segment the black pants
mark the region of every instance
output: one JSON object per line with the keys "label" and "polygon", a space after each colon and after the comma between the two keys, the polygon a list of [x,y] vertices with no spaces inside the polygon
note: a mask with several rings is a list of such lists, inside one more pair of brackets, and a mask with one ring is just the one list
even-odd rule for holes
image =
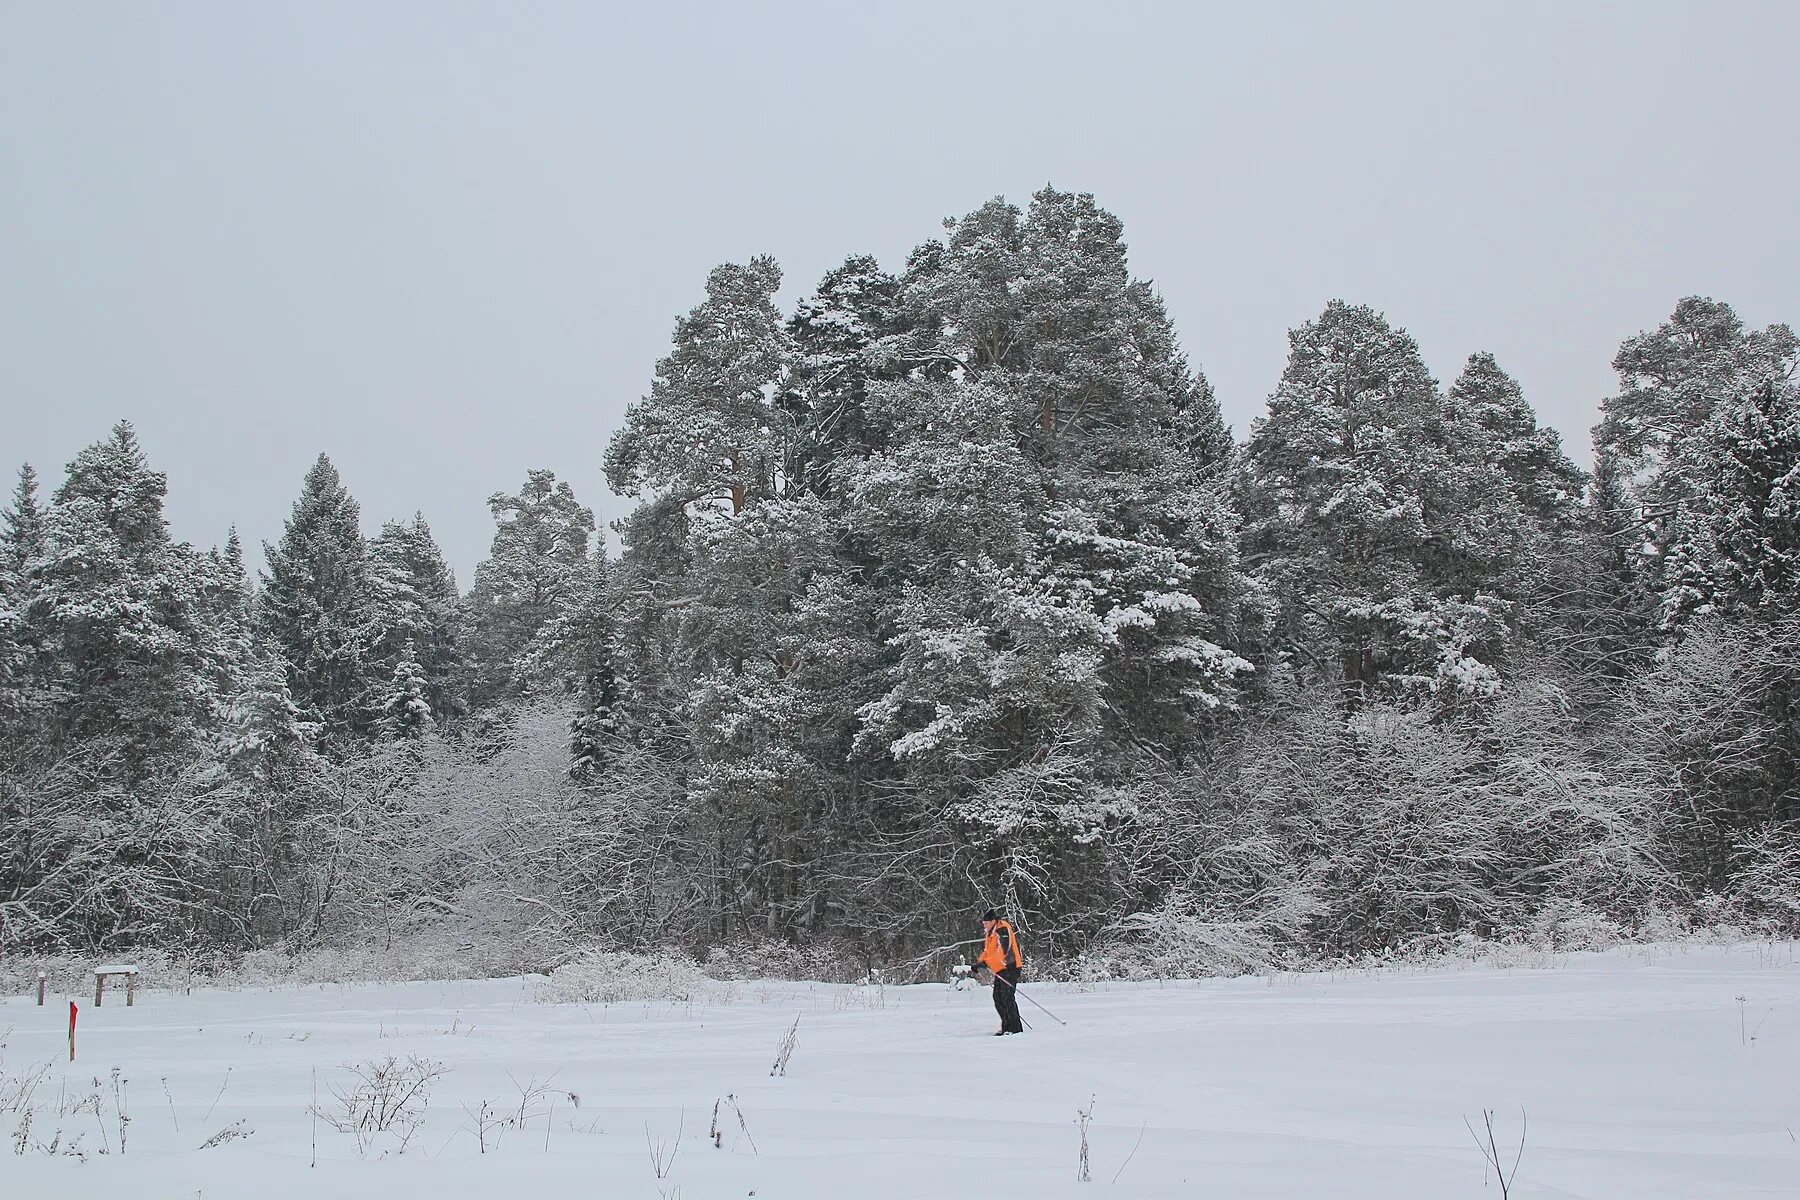
{"label": "black pants", "polygon": [[1022,972],[1020,968],[1014,967],[995,973],[992,990],[994,1004],[1001,1021],[1002,1032],[1015,1033],[1024,1032],[1016,996],[1016,988]]}

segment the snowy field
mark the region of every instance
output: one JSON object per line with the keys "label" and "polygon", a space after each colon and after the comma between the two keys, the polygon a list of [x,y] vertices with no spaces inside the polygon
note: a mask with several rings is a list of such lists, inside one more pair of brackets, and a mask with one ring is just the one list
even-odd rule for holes
{"label": "snowy field", "polygon": [[[66,1064],[66,996],[41,1009],[19,996],[0,1003],[11,1111],[0,1115],[0,1197],[425,1197],[478,1200],[528,1196],[717,1198],[932,1197],[1316,1197],[1415,1200],[1500,1195],[1463,1123],[1491,1108],[1509,1166],[1524,1111],[1529,1122],[1513,1197],[1800,1198],[1800,947],[1762,945],[1636,949],[1564,957],[1534,969],[1479,967],[1029,990],[1068,1025],[1026,1004],[1031,1033],[998,1039],[986,989],[740,983],[706,1003],[541,1004],[531,999],[541,979],[140,994],[137,1007],[82,1005],[78,1064]],[[326,1116],[340,1116],[352,1066],[393,1058],[443,1064],[403,1155],[394,1153],[407,1121],[361,1138],[308,1115],[315,1089]],[[16,1156],[20,1081],[39,1071],[28,1149]],[[1078,1183],[1079,1111],[1091,1105],[1091,1183]],[[787,1076],[770,1077],[779,1043],[800,1018]],[[62,1144],[79,1134],[86,1161],[41,1152],[60,1129]],[[122,1155],[116,1094],[129,1116]],[[245,1134],[201,1150],[224,1129]]]}

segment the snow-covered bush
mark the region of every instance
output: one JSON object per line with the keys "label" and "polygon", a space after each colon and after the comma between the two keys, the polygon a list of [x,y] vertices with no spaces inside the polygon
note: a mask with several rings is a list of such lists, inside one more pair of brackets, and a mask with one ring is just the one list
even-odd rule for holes
{"label": "snow-covered bush", "polygon": [[1739,865],[1735,877],[1732,899],[1740,911],[1767,924],[1771,931],[1793,935],[1800,932],[1800,829],[1771,826],[1745,838],[1740,847]]}
{"label": "snow-covered bush", "polygon": [[390,944],[365,942],[313,947],[296,951],[269,949],[247,952],[230,973],[235,982],[244,986],[272,986],[298,984],[372,982],[498,977],[526,973],[542,960],[527,948],[497,943],[471,943],[427,927]]}
{"label": "snow-covered bush", "polygon": [[1185,920],[1165,924],[1157,920],[1153,934],[1109,938],[1076,957],[1059,962],[1048,976],[1076,982],[1213,977],[1263,973],[1279,968],[1285,955],[1266,930],[1251,922]]}
{"label": "snow-covered bush", "polygon": [[1609,948],[1625,939],[1626,931],[1619,923],[1574,898],[1556,898],[1548,902],[1534,915],[1527,928],[1531,943],[1549,950],[1597,950]]}
{"label": "snow-covered bush", "polygon": [[842,983],[859,981],[867,975],[867,967],[851,945],[834,942],[790,942],[774,940],[762,940],[709,947],[703,974],[718,981],[770,979]]}
{"label": "snow-covered bush", "polygon": [[558,968],[536,989],[536,999],[545,1003],[610,1003],[627,1001],[692,1003],[696,1002],[729,1002],[736,994],[730,985],[708,979],[693,960],[677,952],[649,954],[596,950]]}
{"label": "snow-covered bush", "polygon": [[1259,721],[1240,728],[1214,760],[1146,787],[1134,858],[1169,899],[1112,930],[1136,935],[1142,945],[1123,959],[1130,937],[1102,943],[1120,971],[1155,974],[1261,970],[1289,962],[1354,961],[1385,952],[1452,951],[1458,939],[1536,938],[1537,914],[1548,911],[1547,937],[1573,921],[1566,935],[1584,944],[1618,937],[1641,915],[1682,895],[1656,853],[1655,791],[1636,759],[1603,768],[1591,761],[1570,724],[1566,698],[1552,683],[1525,681],[1481,711],[1448,718],[1376,702],[1346,706],[1335,688],[1296,693]]}

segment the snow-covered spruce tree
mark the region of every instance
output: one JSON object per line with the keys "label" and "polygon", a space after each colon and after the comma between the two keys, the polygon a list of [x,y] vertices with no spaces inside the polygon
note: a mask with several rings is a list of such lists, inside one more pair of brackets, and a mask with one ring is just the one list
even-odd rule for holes
{"label": "snow-covered spruce tree", "polygon": [[248,686],[248,679],[254,671],[254,595],[245,566],[241,541],[234,526],[229,530],[225,547],[211,549],[200,557],[196,593],[199,606],[199,622],[211,645],[209,691],[215,707],[207,723],[217,746],[226,733],[235,697]]}
{"label": "snow-covered spruce tree", "polygon": [[228,772],[242,786],[250,790],[275,789],[313,754],[319,730],[294,700],[289,685],[291,670],[267,644],[252,649],[241,689],[232,700],[227,721],[225,759]]}
{"label": "snow-covered spruce tree", "polygon": [[321,454],[307,475],[279,544],[265,544],[266,567],[258,599],[258,628],[291,671],[290,691],[309,721],[318,722],[328,743],[375,733],[382,679],[374,653],[379,634],[367,548],[360,529],[360,509],[329,459]]}
{"label": "snow-covered spruce tree", "polygon": [[[1800,342],[1785,324],[1749,331],[1729,305],[1700,296],[1680,300],[1669,322],[1625,341],[1612,363],[1620,379],[1620,392],[1603,402],[1603,418],[1595,431],[1596,454],[1607,453],[1617,465],[1635,514],[1635,570],[1643,577],[1642,590],[1658,608],[1646,620],[1683,613],[1686,565],[1670,561],[1669,550],[1691,504],[1709,485],[1710,460],[1702,447],[1709,428],[1725,406],[1739,404],[1766,384],[1774,384],[1778,395],[1788,388],[1800,363]],[[1672,623],[1662,620],[1664,631],[1675,632]]]}
{"label": "snow-covered spruce tree", "polygon": [[302,711],[290,692],[291,669],[266,639],[253,642],[243,669],[240,688],[230,701],[219,753],[231,795],[225,835],[218,853],[214,919],[238,945],[253,946],[291,934],[301,920],[311,861],[336,832],[329,828],[329,800],[325,793],[327,768],[318,751],[321,730]]}
{"label": "snow-covered spruce tree", "polygon": [[203,930],[214,858],[222,833],[225,795],[207,768],[205,749],[216,705],[211,683],[224,672],[203,597],[209,559],[171,540],[161,512],[167,480],[149,467],[130,425],[121,423],[108,439],[82,450],[42,514],[35,550],[9,585],[21,588],[28,643],[36,665],[28,681],[42,703],[0,748],[0,818],[9,832],[0,885],[7,936],[100,947],[131,939],[186,937]]}
{"label": "snow-covered spruce tree", "polygon": [[436,721],[427,697],[428,683],[425,672],[419,663],[413,643],[409,641],[405,645],[395,665],[382,708],[381,728],[384,735],[393,741],[411,741],[423,737],[435,728]]}
{"label": "snow-covered spruce tree", "polygon": [[0,740],[24,739],[31,736],[49,701],[47,667],[33,627],[26,622],[31,606],[32,587],[29,566],[43,551],[44,526],[36,473],[28,463],[21,468],[11,505],[0,512]]}
{"label": "snow-covered spruce tree", "polygon": [[15,579],[22,577],[31,561],[42,551],[45,536],[44,513],[39,497],[38,477],[34,468],[28,463],[21,466],[10,506],[0,513],[0,572],[4,572],[6,578]]}
{"label": "snow-covered spruce tree", "polygon": [[1724,402],[1688,444],[1683,458],[1695,481],[1693,493],[1672,522],[1665,577],[1663,623],[1678,630],[1695,616],[1715,612],[1763,613],[1774,617],[1800,610],[1800,401],[1793,386],[1780,387],[1769,381],[1739,400]]}
{"label": "snow-covered spruce tree", "polygon": [[172,542],[163,516],[166,476],[150,469],[130,424],[121,422],[107,439],[80,452],[44,514],[42,548],[26,569],[31,597],[27,620],[38,628],[52,668],[52,735],[73,742],[102,737],[114,743],[128,781],[142,782],[168,761],[180,761],[203,732],[215,705],[209,682],[218,665],[199,593],[204,562],[186,546]]}
{"label": "snow-covered spruce tree", "polygon": [[474,707],[489,707],[528,694],[532,679],[530,660],[536,638],[568,607],[584,601],[595,522],[592,510],[578,503],[571,487],[548,470],[534,469],[517,495],[497,493],[487,501],[497,526],[488,559],[478,565],[465,613],[469,629],[469,701]]}
{"label": "snow-covered spruce tree", "polygon": [[374,651],[375,661],[396,666],[410,641],[426,682],[425,698],[440,728],[454,724],[466,711],[461,643],[463,636],[462,603],[453,573],[420,512],[407,522],[388,521],[369,545],[370,574],[380,639]]}

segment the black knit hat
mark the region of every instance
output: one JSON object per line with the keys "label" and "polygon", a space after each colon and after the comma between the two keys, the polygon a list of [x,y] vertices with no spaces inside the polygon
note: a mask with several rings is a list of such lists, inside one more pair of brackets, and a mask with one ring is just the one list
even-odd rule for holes
{"label": "black knit hat", "polygon": [[982,915],[981,920],[985,922],[996,921],[1000,919],[996,910],[989,908]]}

